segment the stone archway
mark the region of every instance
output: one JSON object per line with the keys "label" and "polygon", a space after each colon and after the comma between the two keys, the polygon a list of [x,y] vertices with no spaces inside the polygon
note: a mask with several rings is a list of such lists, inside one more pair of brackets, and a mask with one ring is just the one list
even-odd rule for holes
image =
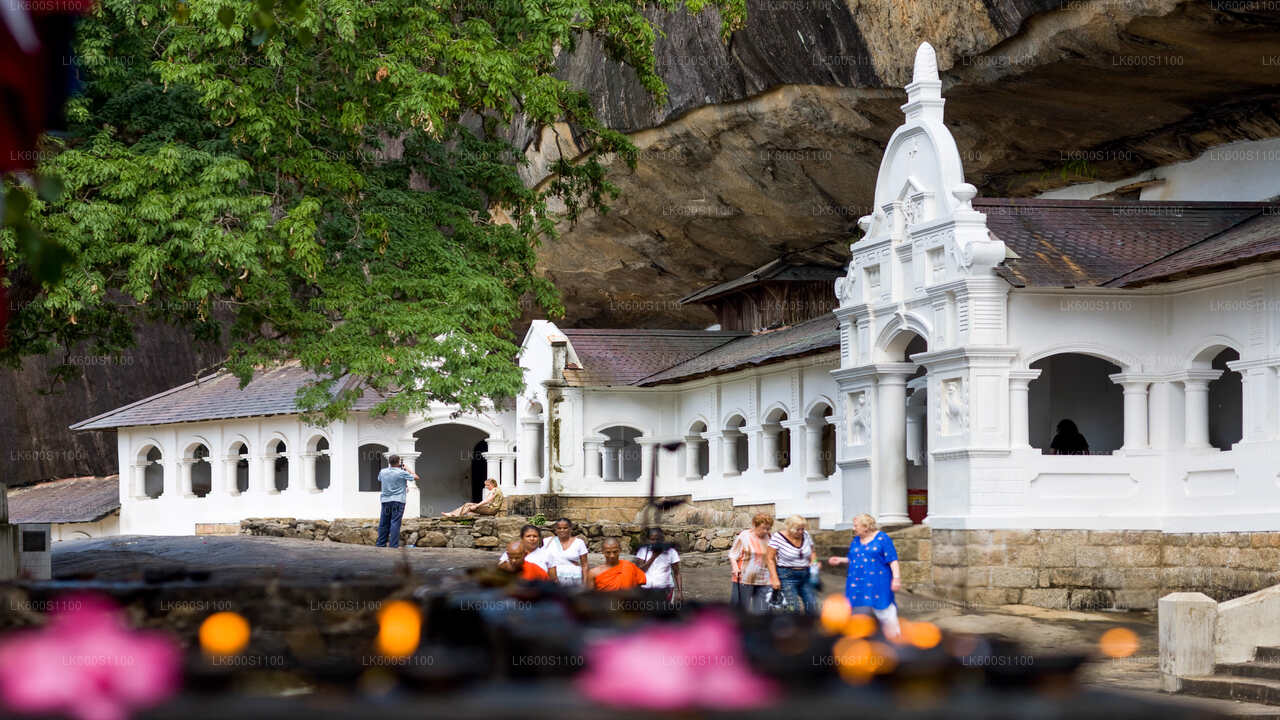
{"label": "stone archway", "polygon": [[437,516],[466,502],[478,500],[483,481],[490,475],[483,454],[488,448],[489,433],[470,424],[454,423],[437,423],[419,429],[413,433],[415,451],[418,455],[415,461],[415,470],[419,476],[421,517]]}

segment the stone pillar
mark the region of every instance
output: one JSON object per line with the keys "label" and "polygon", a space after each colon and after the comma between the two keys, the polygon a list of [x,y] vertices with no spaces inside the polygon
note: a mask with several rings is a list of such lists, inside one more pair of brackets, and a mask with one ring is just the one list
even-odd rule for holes
{"label": "stone pillar", "polygon": [[[305,452],[301,456],[302,484],[303,492],[310,494],[322,491],[317,487],[316,468],[316,464],[323,453],[316,451]],[[330,482],[332,483],[332,465]]]}
{"label": "stone pillar", "polygon": [[808,422],[802,419],[782,421],[781,426],[788,431],[789,441],[788,451],[790,458],[790,464],[787,469],[797,477],[807,477],[808,472],[809,460],[807,456],[809,448],[808,439]]}
{"label": "stone pillar", "polygon": [[520,457],[519,461],[520,483],[535,483],[540,482],[541,478],[538,468],[540,461],[539,454],[541,450],[542,425],[541,421],[522,421],[522,436],[519,446]]}
{"label": "stone pillar", "polygon": [[739,468],[739,472],[750,469],[763,467],[759,456],[760,450],[760,443],[756,441],[762,434],[762,426],[758,425],[752,425],[750,426],[745,426],[741,429],[747,438],[747,465],[743,468]]}
{"label": "stone pillar", "polygon": [[611,440],[603,441],[602,465],[603,463],[603,480],[607,482],[614,482],[622,479],[622,475],[620,471],[620,466],[621,450],[624,443],[620,440]]}
{"label": "stone pillar", "polygon": [[[260,458],[260,464],[261,471],[258,475],[259,487],[260,492],[270,495],[274,495],[279,493],[275,486],[275,467],[276,453],[271,453]],[[253,479],[251,476],[251,484]]]}
{"label": "stone pillar", "polygon": [[876,431],[878,454],[874,464],[880,466],[875,475],[879,486],[877,520],[879,524],[903,524],[911,522],[907,512],[906,451],[906,403],[905,384],[908,374],[904,372],[882,372],[877,374]]}
{"label": "stone pillar", "polygon": [[1179,592],[1163,596],[1158,602],[1159,660],[1162,690],[1175,693],[1181,689],[1181,677],[1212,675],[1214,670],[1215,638],[1218,604],[1205,594],[1197,592]]}
{"label": "stone pillar", "polygon": [[1209,449],[1208,422],[1208,383],[1222,374],[1219,370],[1196,370],[1186,372],[1179,378],[1184,387],[1185,444],[1188,449]]}
{"label": "stone pillar", "polygon": [[700,435],[688,435],[684,437],[684,450],[685,480],[699,480],[703,477],[700,471],[700,467],[699,458],[701,445],[704,441]]}
{"label": "stone pillar", "polygon": [[1031,447],[1029,443],[1029,408],[1028,404],[1029,390],[1029,382],[1039,377],[1042,371],[1038,369],[1014,370],[1009,372],[1009,417],[1010,449],[1027,449]]}
{"label": "stone pillar", "polygon": [[780,470],[778,459],[779,444],[778,440],[781,428],[778,424],[766,424],[761,427],[762,449],[761,467],[764,472],[776,472]]}
{"label": "stone pillar", "polygon": [[1112,381],[1122,385],[1124,396],[1124,416],[1123,451],[1144,450],[1148,449],[1148,386],[1151,380],[1120,373],[1110,376]]}
{"label": "stone pillar", "polygon": [[736,476],[740,474],[740,469],[737,462],[737,447],[738,439],[744,435],[741,431],[734,429],[725,429],[721,434],[722,459],[723,465],[722,475],[727,476]]}

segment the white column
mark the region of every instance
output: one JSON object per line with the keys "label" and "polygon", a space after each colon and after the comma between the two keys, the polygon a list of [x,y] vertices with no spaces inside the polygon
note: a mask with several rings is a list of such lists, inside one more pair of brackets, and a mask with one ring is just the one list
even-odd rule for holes
{"label": "white column", "polygon": [[[411,478],[407,483],[405,507],[403,518],[416,518],[421,516],[421,489],[416,481]],[[411,450],[395,453],[400,455],[404,467],[415,469],[416,461],[421,453]],[[408,447],[413,447],[413,442],[411,438],[408,442]]]}
{"label": "white column", "polygon": [[723,452],[722,448],[724,441],[722,433],[718,432],[709,431],[701,434],[702,438],[707,442],[708,462],[708,470],[707,477],[723,477]]}
{"label": "white column", "polygon": [[516,453],[505,451],[500,454],[500,476],[498,479],[503,487],[514,487],[516,483]]}
{"label": "white column", "polygon": [[276,457],[275,453],[271,453],[260,458],[260,463],[261,471],[259,474],[259,491],[269,495],[274,495],[279,493],[275,486],[275,461]]}
{"label": "white column", "polygon": [[132,475],[130,484],[132,497],[139,500],[147,500],[151,498],[146,494],[145,481],[145,477],[146,469],[149,463],[144,462],[140,464],[134,464],[130,466]]}
{"label": "white column", "polygon": [[722,474],[725,476],[735,476],[740,474],[740,469],[737,463],[737,448],[738,438],[743,437],[743,433],[735,429],[725,429],[722,433],[722,455],[723,469]]}
{"label": "white column", "polygon": [[182,497],[187,498],[194,498],[195,495],[192,484],[192,467],[196,461],[194,458],[184,458],[179,458],[179,489]]}
{"label": "white column", "polygon": [[1014,370],[1009,372],[1009,443],[1011,449],[1027,449],[1031,447],[1029,443],[1029,382],[1039,377],[1042,371],[1037,368],[1027,370]]}
{"label": "white column", "polygon": [[1230,361],[1228,367],[1241,374],[1242,392],[1242,442],[1248,443],[1269,441],[1276,435],[1276,367],[1263,364],[1274,360],[1255,361]]}
{"label": "white column", "polygon": [[758,468],[762,468],[762,464],[760,456],[761,443],[756,440],[762,436],[762,426],[758,425],[751,425],[741,428],[747,438],[747,467],[738,469],[741,471]]}
{"label": "white column", "polygon": [[814,422],[806,422],[802,425],[804,438],[805,450],[803,454],[804,469],[806,480],[822,480],[826,478],[823,474],[822,437],[826,424],[824,419],[820,419]]}
{"label": "white column", "polygon": [[316,469],[316,464],[319,458],[322,454],[319,452],[306,452],[301,455],[301,464],[303,492],[309,493],[316,493],[321,491],[317,486]]}
{"label": "white column", "polygon": [[809,463],[808,452],[809,448],[808,431],[808,422],[802,419],[782,421],[781,426],[788,430],[790,465],[786,468],[789,473],[793,473],[797,477],[809,477]]}
{"label": "white column", "polygon": [[907,373],[890,372],[877,374],[876,433],[879,453],[874,462],[880,469],[875,474],[879,489],[878,496],[879,504],[877,521],[881,524],[898,524],[911,522],[907,512],[906,451],[906,405],[905,384]]}
{"label": "white column", "polygon": [[621,449],[624,443],[619,440],[607,440],[602,443],[603,449],[602,457],[603,471],[603,480],[607,482],[617,481],[622,479],[620,468]]}
{"label": "white column", "polygon": [[522,436],[519,446],[520,457],[519,461],[520,483],[540,483],[541,477],[538,471],[540,444],[542,432],[542,423],[534,421],[523,421],[522,426]]}
{"label": "white column", "polygon": [[1184,387],[1185,446],[1190,449],[1202,449],[1209,448],[1208,423],[1208,383],[1223,373],[1217,370],[1196,370],[1183,373],[1179,378]]}
{"label": "white column", "polygon": [[603,462],[602,453],[602,441],[597,439],[588,439],[583,441],[584,451],[585,480],[589,482],[598,482],[602,480],[603,476],[602,468]]}
{"label": "white column", "polygon": [[1122,449],[1126,451],[1143,450],[1148,449],[1148,392],[1149,378],[1140,378],[1122,373],[1109,376],[1112,381],[1122,385],[1124,396],[1124,440]]}
{"label": "white column", "polygon": [[1166,450],[1173,446],[1172,438],[1174,437],[1176,428],[1172,424],[1175,417],[1173,406],[1175,390],[1172,383],[1164,380],[1151,382],[1148,394],[1148,413],[1149,417],[1148,436],[1148,444],[1151,449],[1160,450]]}
{"label": "white column", "polygon": [[762,450],[762,458],[761,467],[764,472],[776,472],[780,470],[780,465],[778,461],[778,452],[779,446],[778,439],[781,428],[776,423],[761,426]]}
{"label": "white column", "polygon": [[684,457],[685,471],[684,475],[686,480],[698,480],[702,479],[700,468],[699,458],[701,443],[705,442],[700,435],[689,435],[684,437]]}
{"label": "white column", "polygon": [[636,441],[639,444],[641,464],[639,480],[644,483],[648,483],[651,473],[655,473],[656,451],[659,441],[653,439],[641,438]]}
{"label": "white column", "polygon": [[238,463],[240,459],[240,455],[228,455],[223,458],[223,490],[230,496],[237,496],[241,494],[237,485],[237,471]]}

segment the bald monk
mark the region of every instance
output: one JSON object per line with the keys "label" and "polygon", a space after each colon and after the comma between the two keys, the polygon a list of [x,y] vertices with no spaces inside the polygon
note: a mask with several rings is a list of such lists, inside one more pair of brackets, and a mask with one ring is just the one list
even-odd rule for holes
{"label": "bald monk", "polygon": [[532,562],[525,562],[526,548],[520,540],[510,542],[506,549],[510,572],[525,580],[536,581],[549,581],[550,577],[544,569]]}
{"label": "bald monk", "polygon": [[591,569],[589,575],[595,589],[605,591],[617,591],[630,589],[638,586],[646,582],[646,574],[630,561],[620,559],[620,542],[615,538],[610,537],[605,539],[602,544],[602,550],[605,560],[605,564]]}

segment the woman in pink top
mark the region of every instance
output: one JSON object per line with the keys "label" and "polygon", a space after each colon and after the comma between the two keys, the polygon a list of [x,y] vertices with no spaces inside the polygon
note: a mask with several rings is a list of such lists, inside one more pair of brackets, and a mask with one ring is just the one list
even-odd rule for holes
{"label": "woman in pink top", "polygon": [[781,587],[774,570],[768,562],[768,539],[773,523],[773,517],[762,512],[753,517],[753,527],[740,533],[736,538],[728,553],[732,570],[733,602],[749,612],[762,613],[767,612],[767,598],[771,589]]}

